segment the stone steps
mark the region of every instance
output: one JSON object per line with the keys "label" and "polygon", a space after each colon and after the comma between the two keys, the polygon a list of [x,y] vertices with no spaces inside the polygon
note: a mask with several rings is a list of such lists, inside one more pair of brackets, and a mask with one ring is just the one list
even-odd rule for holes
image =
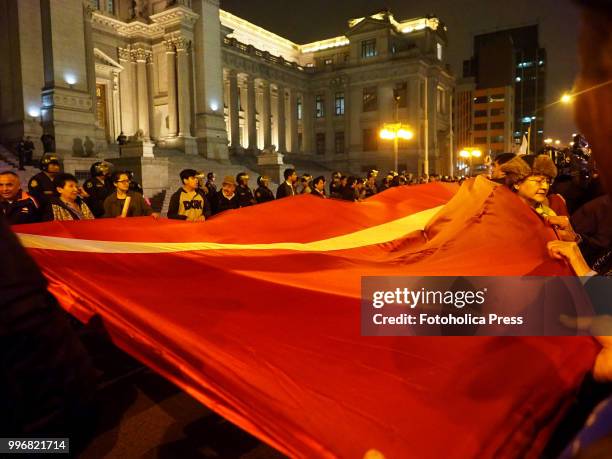
{"label": "stone steps", "polygon": [[14,172],[20,177],[21,187],[27,191],[27,184],[32,176],[33,176],[40,172],[40,168],[33,166],[25,166],[25,170],[23,171],[18,170],[19,161],[16,155],[15,155],[3,146],[0,144],[0,171],[10,170]]}

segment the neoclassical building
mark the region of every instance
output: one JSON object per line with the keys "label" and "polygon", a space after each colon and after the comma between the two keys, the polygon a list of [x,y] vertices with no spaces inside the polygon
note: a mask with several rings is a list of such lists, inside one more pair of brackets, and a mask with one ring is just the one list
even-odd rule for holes
{"label": "neoclassical building", "polygon": [[416,135],[412,140],[399,143],[399,167],[422,173],[426,163],[430,172],[449,173],[452,167],[452,93],[455,83],[446,63],[446,27],[436,16],[399,21],[388,11],[350,20],[342,35],[312,43],[297,44],[220,9],[218,0],[0,0],[0,35],[0,58],[4,64],[0,70],[0,140],[7,145],[26,134],[38,139],[43,131],[55,135],[57,151],[66,156],[113,157],[120,155],[115,141],[121,132],[151,145],[154,157],[168,151],[226,162],[230,156],[255,156],[272,146],[285,155],[285,163],[300,159],[313,161],[328,167],[359,172],[371,167],[388,170],[393,162],[393,143],[378,137],[382,123],[398,121],[408,124]]}

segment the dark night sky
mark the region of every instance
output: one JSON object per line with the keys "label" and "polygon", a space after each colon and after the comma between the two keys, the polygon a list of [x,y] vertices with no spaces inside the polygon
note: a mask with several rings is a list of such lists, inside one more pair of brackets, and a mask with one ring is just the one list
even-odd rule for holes
{"label": "dark night sky", "polygon": [[[539,23],[540,46],[546,48],[548,55],[548,75],[546,93],[547,103],[557,100],[564,91],[570,90],[577,71],[577,58],[578,12],[570,0],[518,0],[510,1],[488,0],[386,0],[382,1],[358,0],[335,1],[331,0],[284,1],[250,0],[220,0],[222,8],[251,22],[298,43],[310,42],[343,34],[347,27],[347,19],[373,13],[386,7],[390,8],[397,20],[404,20],[432,13],[441,19],[448,27],[449,41],[448,58],[456,76],[461,77],[461,63],[472,55],[473,35],[497,29]],[[546,110],[545,136],[570,141],[569,136],[575,131],[571,107],[558,105]]]}

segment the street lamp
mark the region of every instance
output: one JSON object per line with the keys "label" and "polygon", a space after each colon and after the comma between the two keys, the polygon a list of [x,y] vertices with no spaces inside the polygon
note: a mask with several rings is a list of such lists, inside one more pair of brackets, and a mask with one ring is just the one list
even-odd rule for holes
{"label": "street lamp", "polygon": [[573,99],[572,95],[568,93],[564,93],[566,94],[563,94],[560,100],[561,103],[565,104],[569,104]]}
{"label": "street lamp", "polygon": [[414,133],[411,131],[409,126],[398,122],[399,123],[385,123],[379,133],[380,138],[384,140],[394,140],[394,170],[398,172],[398,145],[399,139],[408,140],[412,139],[414,137]]}
{"label": "street lamp", "polygon": [[473,177],[473,158],[478,158],[482,156],[482,153],[480,149],[468,147],[463,149],[459,152],[459,156],[465,159],[469,159],[469,171],[470,171],[469,175]]}

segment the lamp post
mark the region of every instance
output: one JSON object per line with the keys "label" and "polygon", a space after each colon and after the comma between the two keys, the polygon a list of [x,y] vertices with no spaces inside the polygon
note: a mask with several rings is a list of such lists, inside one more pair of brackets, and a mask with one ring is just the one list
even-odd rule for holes
{"label": "lamp post", "polygon": [[379,133],[380,138],[384,140],[393,140],[394,156],[394,170],[398,173],[398,147],[399,139],[408,140],[412,139],[414,135],[409,126],[398,122],[396,123],[385,123]]}
{"label": "lamp post", "polygon": [[473,175],[473,158],[478,158],[482,156],[482,152],[479,149],[475,148],[468,147],[463,149],[459,152],[459,156],[465,159],[469,159],[469,174],[471,178]]}

